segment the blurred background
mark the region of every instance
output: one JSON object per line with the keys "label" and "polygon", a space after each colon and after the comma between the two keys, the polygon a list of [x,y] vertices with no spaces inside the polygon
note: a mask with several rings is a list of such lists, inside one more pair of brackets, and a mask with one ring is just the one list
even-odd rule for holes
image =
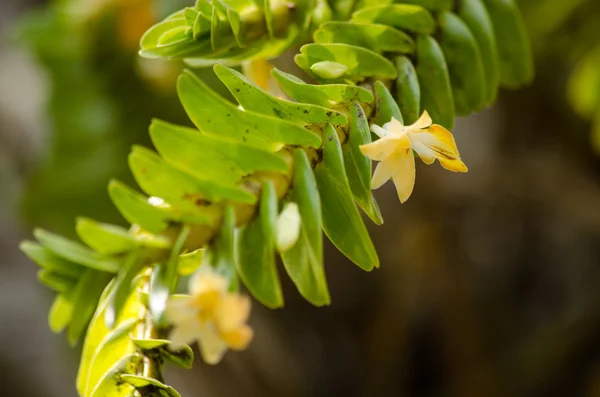
{"label": "blurred background", "polygon": [[[391,185],[377,192],[386,224],[370,229],[382,259],[382,268],[366,275],[330,247],[326,253],[326,266],[333,304],[328,308],[315,309],[301,298],[289,280],[285,280],[286,309],[270,311],[255,304],[251,321],[257,335],[248,352],[228,354],[221,365],[209,368],[198,359],[192,371],[168,368],[166,380],[186,396],[281,396],[534,397],[571,396],[600,397],[600,28],[599,0],[520,0],[537,59],[537,77],[533,85],[517,92],[503,92],[496,107],[458,122],[454,132],[469,173],[464,176],[445,172],[438,166],[419,166],[415,194],[401,207]],[[74,396],[79,350],[68,347],[64,336],[51,334],[46,319],[53,295],[36,281],[37,268],[18,251],[19,241],[30,236],[34,225],[74,237],[74,217],[81,215],[109,222],[124,223],[110,203],[105,187],[111,177],[132,181],[125,159],[132,143],[148,145],[147,127],[152,116],[183,124],[189,124],[173,90],[181,64],[142,60],[136,55],[138,39],[148,26],[192,0],[16,0],[0,2],[0,373],[1,390],[11,396]],[[198,72],[215,85],[210,70]],[[136,24],[124,23],[133,12]]]}

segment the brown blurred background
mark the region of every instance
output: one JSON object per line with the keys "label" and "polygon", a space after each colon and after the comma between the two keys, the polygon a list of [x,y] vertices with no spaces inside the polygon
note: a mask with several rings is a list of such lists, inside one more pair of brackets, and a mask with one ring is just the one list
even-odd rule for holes
{"label": "brown blurred background", "polygon": [[[600,158],[593,144],[600,135],[600,56],[600,0],[521,0],[537,59],[537,78],[533,85],[517,92],[503,92],[496,107],[458,122],[454,132],[469,174],[457,175],[420,163],[415,193],[408,203],[400,206],[390,185],[376,192],[386,220],[383,226],[370,228],[381,257],[382,268],[366,275],[329,246],[326,256],[326,267],[333,304],[320,310],[305,303],[284,276],[286,309],[270,311],[255,304],[251,321],[257,336],[248,352],[228,354],[221,365],[209,368],[198,359],[192,372],[169,367],[166,379],[185,396],[298,396],[517,397],[600,396]],[[63,336],[51,334],[45,320],[53,295],[35,281],[36,267],[17,250],[19,240],[29,236],[34,225],[72,236],[75,215],[122,223],[106,195],[106,184],[112,175],[130,181],[125,159],[131,143],[148,144],[147,129],[151,116],[181,123],[187,122],[173,91],[173,80],[182,66],[140,60],[136,55],[138,36],[154,21],[189,2],[183,1],[116,0],[4,1],[0,3],[0,299],[0,394],[8,396],[73,396],[79,350],[69,348]],[[138,15],[136,26],[121,22],[132,12]]]}

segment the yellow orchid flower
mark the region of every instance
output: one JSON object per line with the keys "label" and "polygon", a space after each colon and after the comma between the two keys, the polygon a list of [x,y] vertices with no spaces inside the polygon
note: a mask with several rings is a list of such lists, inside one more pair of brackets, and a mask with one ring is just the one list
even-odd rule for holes
{"label": "yellow orchid flower", "polygon": [[445,169],[456,172],[467,172],[467,166],[462,162],[452,134],[442,126],[433,123],[429,114],[425,111],[419,120],[409,126],[404,126],[401,122],[394,118],[382,127],[375,125],[371,125],[371,131],[381,139],[369,144],[361,145],[360,149],[363,154],[372,160],[380,162],[377,166],[373,175],[371,184],[373,190],[380,187],[391,178],[396,186],[397,193],[401,203],[406,202],[412,193],[415,182],[415,162],[413,151],[427,164],[432,164],[436,158]]}
{"label": "yellow orchid flower", "polygon": [[191,296],[170,299],[167,304],[165,315],[167,320],[174,325],[171,338],[173,348],[198,341],[201,354],[205,362],[209,364],[216,364],[220,362],[227,349],[240,350],[246,349],[253,337],[253,331],[246,323],[250,314],[251,302],[248,297],[229,292],[227,279],[210,270],[208,266],[203,266],[190,280],[189,288]]}

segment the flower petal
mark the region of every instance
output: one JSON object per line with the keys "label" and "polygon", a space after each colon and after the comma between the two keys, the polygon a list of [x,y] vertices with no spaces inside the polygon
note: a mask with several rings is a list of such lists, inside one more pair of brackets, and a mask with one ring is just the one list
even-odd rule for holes
{"label": "flower petal", "polygon": [[432,119],[426,110],[425,110],[421,116],[415,123],[408,127],[409,130],[420,130],[429,128],[433,123]]}
{"label": "flower petal", "polygon": [[217,326],[221,332],[233,331],[243,325],[248,319],[250,313],[251,305],[250,299],[246,296],[231,294],[227,294],[219,303],[215,312],[215,321]]}
{"label": "flower petal", "polygon": [[166,306],[165,313],[165,317],[168,322],[172,324],[177,325],[184,323],[194,318],[197,314],[198,310],[193,304],[193,297],[183,297],[181,298],[170,298]]}
{"label": "flower petal", "polygon": [[386,129],[374,124],[373,123],[370,127],[371,132],[372,132],[378,136],[381,139],[387,136],[388,135],[388,131]]}
{"label": "flower petal", "polygon": [[387,182],[393,175],[393,171],[389,162],[385,161],[379,163],[376,168],[371,181],[371,190],[377,189]]}
{"label": "flower petal", "polygon": [[186,344],[192,344],[195,340],[199,338],[199,331],[201,324],[196,320],[192,320],[185,322],[177,324],[173,330],[170,335],[170,339],[172,342],[171,347],[173,350],[177,350]]}
{"label": "flower petal", "polygon": [[359,148],[364,155],[375,161],[383,161],[394,152],[405,149],[410,148],[410,141],[406,135],[389,135],[372,143],[361,145]]}
{"label": "flower petal", "polygon": [[198,331],[199,349],[204,361],[208,364],[214,365],[220,362],[227,349],[226,343],[220,338],[215,326],[211,323],[206,323],[201,325]]}
{"label": "flower petal", "polygon": [[405,134],[406,133],[406,129],[402,122],[401,122],[397,119],[393,117],[392,118],[388,123],[384,124],[383,128],[390,134],[392,134],[400,136]]}
{"label": "flower petal", "polygon": [[[441,162],[448,159],[451,163],[456,160],[461,164],[459,152],[453,137],[451,133],[443,127],[439,125],[432,125],[427,130],[413,131],[408,133],[412,147],[426,164],[431,164],[437,158]],[[453,170],[458,168],[467,170],[463,163],[462,168],[450,165],[446,160],[447,165]]]}
{"label": "flower petal", "polygon": [[245,325],[233,331],[222,333],[221,336],[222,340],[233,350],[242,350],[247,348],[253,337],[253,330],[249,326]]}
{"label": "flower petal", "polygon": [[210,266],[201,266],[199,270],[190,278],[189,289],[190,294],[194,295],[208,291],[217,290],[227,290],[227,280],[212,270]]}
{"label": "flower petal", "polygon": [[413,191],[416,177],[415,162],[412,150],[407,150],[406,154],[395,154],[389,158],[387,162],[393,171],[392,179],[395,185],[400,202],[403,203],[407,201]]}

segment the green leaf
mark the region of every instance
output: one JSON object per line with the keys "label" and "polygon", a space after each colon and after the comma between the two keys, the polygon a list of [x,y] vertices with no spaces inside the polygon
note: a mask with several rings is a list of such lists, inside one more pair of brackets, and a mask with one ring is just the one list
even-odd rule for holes
{"label": "green leaf", "polygon": [[414,53],[415,49],[415,44],[413,39],[407,34],[401,31],[386,25],[333,21],[322,24],[314,34],[314,39],[315,43],[342,43],[367,48],[378,53],[389,52],[408,54]]}
{"label": "green leaf", "polygon": [[180,99],[187,113],[192,121],[204,134],[243,143],[266,150],[275,151],[281,148],[283,144],[294,145],[304,145],[317,148],[322,144],[319,136],[295,124],[273,117],[241,110],[214,92],[189,71],[185,71],[178,79],[178,91]]}
{"label": "green leaf", "polygon": [[134,278],[139,272],[144,264],[140,257],[140,254],[137,250],[130,253],[118,273],[113,283],[113,287],[109,296],[107,306],[106,304],[104,319],[106,325],[110,330],[114,327],[121,311],[131,293],[133,287],[132,283]]}
{"label": "green leaf", "polygon": [[52,331],[56,333],[62,332],[71,321],[72,317],[74,304],[71,298],[71,293],[60,293],[55,299],[51,307],[49,314],[49,326]]}
{"label": "green leaf", "polygon": [[57,273],[42,269],[38,271],[37,276],[38,280],[44,285],[49,288],[57,292],[62,293],[67,292],[73,288],[76,283],[76,279],[69,278]]}
{"label": "green leaf", "polygon": [[197,201],[219,202],[225,200],[242,203],[251,204],[256,201],[256,197],[250,192],[244,189],[229,185],[221,185],[216,182],[195,178],[170,166],[157,154],[147,149],[135,145],[129,157],[129,164],[136,180],[143,190],[151,195],[163,198],[171,204],[182,208],[188,211],[198,212],[203,210],[197,206]]}
{"label": "green leaf", "polygon": [[398,77],[395,86],[396,88],[395,95],[397,103],[406,125],[411,125],[419,119],[420,115],[421,92],[416,70],[412,62],[408,57],[402,56],[396,58],[395,62],[398,73]]}
{"label": "green leaf", "polygon": [[274,186],[270,181],[263,185],[259,214],[250,222],[241,227],[236,237],[237,248],[236,253],[236,262],[239,275],[248,289],[256,299],[269,308],[283,307],[283,297],[275,260],[275,231],[277,220],[277,198]]}
{"label": "green leaf", "polygon": [[143,350],[151,350],[159,348],[171,344],[171,341],[166,339],[142,339],[132,338],[133,343],[139,348]]}
{"label": "green leaf", "polygon": [[314,171],[322,202],[323,226],[325,233],[338,249],[358,266],[367,271],[379,266],[377,254],[359,212],[352,199],[352,195],[344,167],[339,139],[335,128],[330,125],[325,128],[326,140],[323,151],[323,161],[316,166]]}
{"label": "green leaf", "polygon": [[146,310],[141,302],[139,293],[141,285],[146,282],[146,276],[137,278],[135,289],[131,292],[127,301],[117,320],[117,326],[112,330],[108,329],[104,321],[105,313],[112,287],[108,287],[104,292],[93,318],[90,323],[86,337],[77,379],[77,389],[81,397],[90,396],[95,388],[101,383],[102,379],[108,382],[110,378],[107,374],[111,373],[111,368],[117,362],[135,352],[136,347],[129,335],[139,321],[142,311]]}
{"label": "green leaf", "polygon": [[440,124],[451,131],[454,125],[455,113],[454,99],[452,91],[448,69],[443,52],[441,48],[435,39],[429,36],[421,35],[417,37],[417,57],[416,68],[421,94],[421,112],[427,111],[435,123]]}
{"label": "green leaf", "polygon": [[41,267],[46,270],[67,277],[76,279],[83,273],[84,268],[73,262],[64,259],[54,254],[50,250],[35,242],[29,241],[23,241],[20,245],[20,249],[33,261],[37,263]]}
{"label": "green leaf", "polygon": [[347,123],[346,117],[342,114],[317,105],[297,103],[277,98],[269,94],[257,86],[242,74],[234,70],[221,65],[215,65],[214,70],[218,77],[222,81],[244,109],[272,116],[295,123],[304,124],[322,124],[331,123],[335,125],[343,125]]}
{"label": "green leaf", "polygon": [[153,321],[157,324],[164,324],[164,319],[163,317],[167,302],[176,285],[178,275],[177,271],[179,255],[183,248],[190,232],[189,226],[184,226],[181,230],[173,246],[168,262],[165,264],[157,264],[151,277],[149,295],[149,308]]}
{"label": "green leaf", "polygon": [[271,73],[289,97],[299,102],[311,103],[328,108],[341,103],[349,103],[355,101],[367,104],[373,102],[373,94],[368,90],[358,86],[346,84],[334,84],[318,85],[308,84],[295,76],[281,71],[274,68]]}
{"label": "green leaf", "polygon": [[41,244],[58,256],[89,268],[111,273],[116,273],[119,268],[119,263],[112,259],[103,257],[83,245],[60,236],[41,229],[36,229],[33,234]]}
{"label": "green leaf", "polygon": [[100,254],[105,255],[110,255],[122,253],[130,251],[136,247],[135,239],[131,236],[127,230],[119,226],[101,223],[95,221],[87,218],[79,217],[76,223],[76,231],[83,242]]}
{"label": "green leaf", "polygon": [[371,160],[362,154],[360,150],[360,145],[371,143],[371,134],[367,118],[363,110],[359,104],[354,102],[350,110],[350,126],[348,136],[348,141],[342,147],[344,163],[349,183],[353,196],[356,202],[371,219],[375,223],[379,225],[383,223],[383,219],[380,212],[378,205],[371,191],[371,186],[370,182],[371,178],[372,164]]}
{"label": "green leaf", "polygon": [[230,282],[230,288],[237,289],[237,275],[235,265],[235,227],[236,225],[235,212],[232,206],[227,206],[225,209],[219,233],[213,240],[206,250],[204,260],[219,274],[227,278]]}
{"label": "green leaf", "polygon": [[313,172],[305,152],[297,148],[294,153],[295,164],[293,186],[290,195],[290,200],[297,203],[301,217],[301,227],[300,236],[295,245],[281,254],[284,265],[287,272],[302,296],[314,305],[318,306],[329,305],[330,298],[324,271],[321,223],[321,210],[319,193]]}
{"label": "green leaf", "polygon": [[189,346],[185,345],[181,347],[178,347],[178,351],[172,351],[166,346],[161,350],[161,354],[165,359],[174,364],[186,369],[191,369],[193,365],[194,358],[194,354],[192,349]]}
{"label": "green leaf", "polygon": [[376,110],[375,108],[376,115],[372,122],[374,124],[381,126],[389,122],[394,118],[403,123],[403,118],[395,99],[384,84],[380,81],[376,81],[374,85],[376,104],[375,102]]}
{"label": "green leaf", "polygon": [[72,299],[74,304],[72,320],[67,331],[67,337],[70,344],[75,345],[86,328],[95,311],[102,292],[110,280],[112,275],[94,270],[88,269],[80,278],[72,293]]}
{"label": "green leaf", "polygon": [[169,217],[167,212],[149,203],[146,197],[130,188],[118,181],[112,180],[109,184],[108,191],[111,199],[119,211],[129,223],[139,225],[144,229],[152,233],[160,233],[166,229],[169,221]]}
{"label": "green leaf", "polygon": [[205,251],[204,249],[199,249],[179,256],[177,268],[178,268],[178,273],[182,276],[188,276],[194,273],[200,266],[202,264]]}
{"label": "green leaf", "polygon": [[129,374],[123,374],[121,377],[124,381],[136,388],[144,388],[142,387],[152,386],[158,388],[165,389],[169,387],[156,379],[149,377],[139,375]]}
{"label": "green leaf", "polygon": [[388,60],[382,56],[370,50],[361,47],[345,44],[318,44],[315,43],[302,46],[300,58],[304,57],[306,61],[299,61],[297,56],[297,64],[306,71],[310,73],[310,66],[316,63],[324,61],[330,61],[339,63],[346,66],[348,69],[345,74],[346,77],[355,81],[361,81],[368,77],[380,79],[393,79],[397,77],[397,72],[393,64]]}
{"label": "green leaf", "polygon": [[150,135],[155,146],[163,158],[172,166],[182,171],[201,179],[209,179],[228,184],[238,182],[245,176],[257,171],[269,171],[285,173],[289,172],[289,166],[281,156],[261,149],[205,135],[196,130],[172,124],[158,120],[153,120],[150,129]]}
{"label": "green leaf", "polygon": [[137,368],[141,361],[141,357],[137,356],[133,353],[125,356],[110,368],[96,385],[94,389],[83,397],[127,397],[133,395],[135,389],[133,386],[123,382],[121,375],[135,373]]}
{"label": "green leaf", "polygon": [[430,12],[418,5],[396,4],[390,5],[378,5],[362,9],[354,13],[352,18],[352,22],[365,23],[374,23],[388,25],[406,31],[413,33],[429,35],[433,33],[436,28],[436,24]]}

